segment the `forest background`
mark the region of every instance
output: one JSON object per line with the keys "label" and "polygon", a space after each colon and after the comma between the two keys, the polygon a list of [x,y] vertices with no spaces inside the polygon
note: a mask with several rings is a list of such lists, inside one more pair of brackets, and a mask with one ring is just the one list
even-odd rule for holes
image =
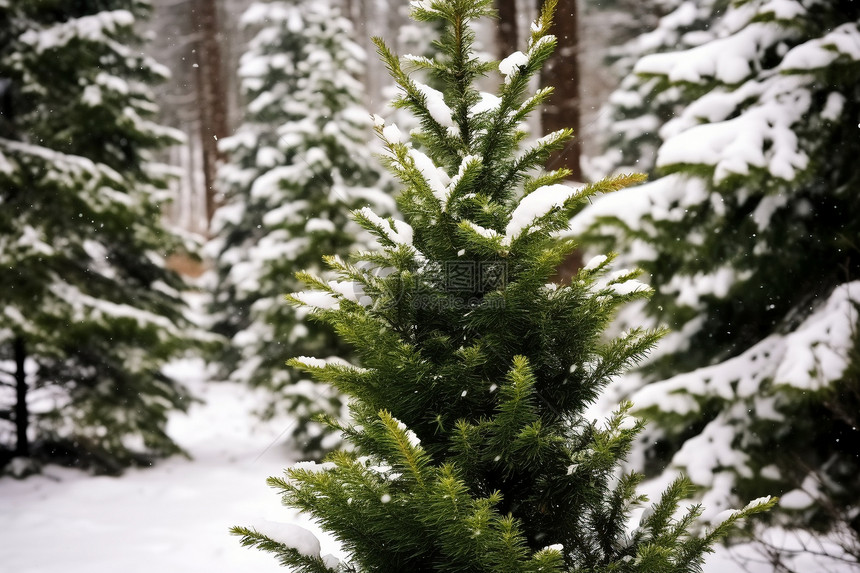
{"label": "forest background", "polygon": [[[782,510],[758,536],[757,555],[774,570],[804,570],[803,559],[821,555],[829,568],[857,567],[859,544],[857,403],[860,399],[860,341],[858,337],[858,176],[851,159],[856,143],[860,37],[857,9],[852,3],[778,0],[749,2],[561,2],[556,31],[561,47],[543,82],[557,86],[555,97],[528,125],[535,137],[562,127],[573,127],[578,141],[551,162],[570,168],[572,182],[593,180],[619,170],[647,172],[653,182],[598,202],[574,222],[588,257],[613,250],[620,254],[616,263],[643,267],[657,291],[652,303],[635,305],[621,315],[618,327],[670,324],[675,331],[649,362],[611,388],[607,403],[629,397],[653,422],[632,462],[662,484],[674,470],[685,469],[701,487],[712,516],[739,501],[767,493],[783,495]],[[175,324],[188,322],[239,339],[254,317],[242,316],[238,327],[216,313],[201,293],[215,286],[233,304],[232,268],[252,250],[230,252],[221,242],[230,230],[225,213],[246,191],[231,189],[231,165],[238,162],[243,124],[249,123],[248,88],[238,73],[249,45],[269,20],[249,17],[252,2],[245,0],[153,0],[151,19],[134,24],[146,40],[140,49],[170,70],[169,79],[152,87],[157,123],[173,130],[160,132],[159,156],[176,177],[137,180],[144,185],[166,185],[170,200],[157,203],[166,224],[190,245],[208,243],[202,259],[175,253],[166,266],[185,275],[193,288],[182,295],[194,310]],[[366,53],[353,104],[399,122],[404,118],[385,104],[397,93],[369,38],[381,35],[397,53],[425,53],[430,33],[409,21],[406,2],[347,0],[332,3],[352,24],[342,30]],[[14,436],[14,421],[29,416],[14,408],[14,384],[35,372],[16,365],[22,320],[8,308],[28,308],[9,287],[0,294],[9,324],[0,329],[4,436]],[[497,2],[500,20],[480,24],[477,46],[491,59],[503,59],[523,43],[538,7],[533,1]],[[183,398],[219,391],[192,384],[191,394],[166,389],[154,419],[136,419],[155,455],[178,451],[163,432],[168,409],[188,409]],[[8,81],[0,74],[4,96],[0,132],[6,155],[24,165],[31,150],[19,146]],[[197,330],[183,341],[156,338],[150,369],[180,348],[218,344]],[[235,364],[208,375],[239,380],[248,356],[239,343],[222,357]],[[113,472],[130,463],[150,463],[149,457],[114,460],[109,453],[94,466]],[[302,426],[301,450],[326,449],[325,438]],[[50,245],[24,225],[19,244],[46,252]],[[289,386],[302,396],[321,395],[285,375],[275,393]],[[26,70],[28,56],[4,58],[4,70]],[[3,163],[0,175],[15,181],[4,201],[14,202],[17,172]],[[558,275],[566,281],[585,263],[577,256]],[[42,370],[56,376],[63,366],[53,354]],[[382,195],[364,195],[384,213],[388,208]],[[284,414],[272,406],[254,412],[267,419]],[[6,471],[23,476],[32,469],[12,462]],[[17,241],[14,210],[7,210],[12,242]],[[83,157],[99,157],[99,151],[71,151]],[[177,283],[155,289],[172,296]],[[17,3],[0,1],[0,16]],[[61,412],[48,422],[63,427]],[[0,47],[15,46],[0,33]],[[277,285],[277,296],[296,287]],[[355,190],[374,184],[352,180]],[[193,378],[182,365],[178,378]],[[124,414],[111,420],[124,429]],[[344,406],[331,396],[329,407]]]}

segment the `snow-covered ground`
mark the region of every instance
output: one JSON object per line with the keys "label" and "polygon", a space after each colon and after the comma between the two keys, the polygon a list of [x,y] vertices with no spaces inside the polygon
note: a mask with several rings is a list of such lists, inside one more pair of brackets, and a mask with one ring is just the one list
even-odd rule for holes
{"label": "snow-covered ground", "polygon": [[[294,522],[317,532],[322,544],[322,554],[338,553],[336,545],[305,519],[280,505],[279,496],[264,483],[267,476],[280,474],[297,456],[284,445],[292,421],[283,418],[261,423],[253,414],[264,397],[232,383],[206,384],[203,364],[195,360],[173,364],[173,370],[205,403],[195,404],[187,415],[173,416],[168,432],[193,456],[191,460],[177,457],[159,462],[153,468],[128,471],[120,477],[95,477],[79,471],[50,466],[40,475],[21,480],[0,478],[0,571],[19,573],[236,573],[284,572],[271,555],[241,547],[237,539],[228,533],[230,525],[266,526],[267,522]],[[735,572],[744,570],[722,549],[708,560],[705,573]],[[850,567],[822,569],[810,562],[812,555],[800,555],[798,571],[851,571]],[[770,572],[773,568],[761,563],[748,567],[752,573]],[[756,557],[755,550],[748,549],[741,552]]]}
{"label": "snow-covered ground", "polygon": [[227,532],[232,525],[255,525],[262,521],[292,521],[293,514],[281,505],[277,493],[265,484],[266,477],[280,474],[296,455],[283,446],[291,424],[283,418],[260,424],[253,414],[263,397],[231,383],[205,384],[202,363],[190,361],[173,366],[180,376],[205,403],[193,405],[188,415],[173,416],[168,431],[192,456],[192,460],[177,457],[159,462],[153,468],[128,471],[120,477],[96,477],[77,471],[49,465],[42,474],[19,481],[8,477],[0,478],[0,571],[19,573],[160,573],[283,572],[271,555],[241,547],[237,538]]}

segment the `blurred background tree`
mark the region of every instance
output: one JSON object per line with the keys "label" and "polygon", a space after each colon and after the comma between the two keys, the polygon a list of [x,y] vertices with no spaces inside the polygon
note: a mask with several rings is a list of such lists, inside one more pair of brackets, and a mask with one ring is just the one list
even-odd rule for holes
{"label": "blurred background tree", "polygon": [[352,221],[349,212],[369,204],[389,214],[395,206],[387,191],[391,186],[372,154],[370,113],[362,107],[363,50],[353,42],[350,22],[324,0],[310,4],[289,0],[254,4],[244,13],[243,22],[257,31],[241,61],[239,71],[246,106],[243,123],[220,146],[230,159],[221,167],[220,178],[226,204],[216,214],[210,251],[215,260],[217,277],[212,308],[216,331],[230,338],[231,347],[218,355],[225,377],[274,390],[272,410],[285,409],[296,415],[298,421],[293,436],[307,453],[321,449],[321,428],[309,419],[319,413],[338,414],[343,402],[337,395],[285,365],[289,358],[302,354],[348,357],[347,347],[337,341],[328,327],[303,321],[304,315],[286,304],[283,295],[299,287],[294,273],[309,268],[320,272],[324,254],[344,255],[368,245],[371,238]]}
{"label": "blurred background tree", "polygon": [[56,460],[114,473],[125,466],[180,451],[164,431],[169,411],[186,409],[189,400],[180,383],[164,375],[160,368],[194,341],[181,299],[184,282],[164,265],[165,256],[192,245],[163,225],[161,207],[167,200],[168,167],[153,160],[155,151],[182,141],[182,134],[153,122],[157,111],[149,85],[164,79],[168,72],[143,52],[134,25],[149,14],[147,2],[124,0],[83,3],[13,1],[0,4],[0,74],[7,86],[0,144],[0,286],[0,363],[14,371],[0,370],[3,462],[12,456]]}
{"label": "blurred background tree", "polygon": [[711,489],[703,501],[714,509],[759,492],[783,494],[782,509],[774,518],[778,524],[836,532],[854,562],[860,556],[858,411],[860,407],[860,243],[860,212],[857,127],[860,122],[860,10],[853,2],[681,2],[652,32],[636,39],[626,48],[632,72],[610,98],[612,162],[618,169],[653,169],[654,181],[595,203],[576,223],[592,245],[617,250],[628,263],[644,267],[657,294],[648,304],[629,310],[628,319],[637,325],[643,315],[674,330],[638,378],[629,378],[611,399],[629,395],[654,421],[642,443],[650,473],[684,467],[695,482]]}

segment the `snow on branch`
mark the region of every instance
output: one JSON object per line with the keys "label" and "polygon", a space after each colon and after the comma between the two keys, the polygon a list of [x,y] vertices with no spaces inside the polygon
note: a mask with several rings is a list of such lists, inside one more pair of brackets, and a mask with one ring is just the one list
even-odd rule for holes
{"label": "snow on branch", "polygon": [[[657,165],[661,167],[683,164],[713,165],[715,182],[719,183],[732,174],[748,175],[751,168],[767,169],[772,176],[791,181],[808,166],[809,158],[799,146],[798,138],[793,127],[809,113],[812,97],[802,77],[778,75],[761,82],[752,81],[731,92],[713,91],[686,108],[682,115],[666,124],[660,134],[667,138],[658,153]],[[734,118],[735,110],[742,108],[744,101],[756,101]],[[712,123],[700,124],[703,117]]]}
{"label": "snow on branch", "polygon": [[80,39],[95,42],[107,42],[110,34],[121,28],[127,28],[134,25],[135,19],[132,13],[127,10],[116,10],[112,11],[104,11],[93,15],[74,18],[42,30],[29,30],[20,36],[21,41],[32,46],[37,53],[42,53],[48,50],[61,47],[73,40]]}
{"label": "snow on branch", "polygon": [[839,26],[822,37],[811,40],[792,48],[784,57],[779,67],[781,71],[806,71],[823,68],[830,65],[841,56],[846,57],[853,61],[860,61],[860,25],[856,22],[851,22]]}
{"label": "snow on branch", "polygon": [[407,223],[396,219],[390,222],[377,215],[368,207],[363,207],[355,213],[360,223],[365,221],[376,233],[378,237],[386,239],[395,245],[399,245],[412,246],[413,234],[413,228]]}
{"label": "snow on branch", "polygon": [[312,532],[300,526],[293,524],[269,521],[258,522],[253,528],[257,532],[280,544],[295,549],[301,554],[310,557],[319,557],[321,549],[320,541]]}
{"label": "snow on branch", "polygon": [[640,59],[634,67],[634,73],[646,75],[664,75],[672,82],[702,83],[714,79],[725,84],[738,84],[750,76],[752,72],[751,62],[759,60],[764,47],[774,45],[780,41],[789,39],[798,32],[772,23],[753,23],[730,36],[709,42],[697,47],[683,51],[651,54]]}
{"label": "snow on branch", "polygon": [[443,98],[443,94],[439,91],[425,84],[413,80],[414,86],[424,97],[427,110],[431,117],[442,127],[456,127],[452,117],[452,111]]}
{"label": "snow on branch", "polygon": [[505,231],[505,241],[508,245],[539,218],[547,214],[553,209],[562,207],[566,201],[580,193],[581,188],[576,188],[561,184],[541,186],[522,199],[512,213]]}

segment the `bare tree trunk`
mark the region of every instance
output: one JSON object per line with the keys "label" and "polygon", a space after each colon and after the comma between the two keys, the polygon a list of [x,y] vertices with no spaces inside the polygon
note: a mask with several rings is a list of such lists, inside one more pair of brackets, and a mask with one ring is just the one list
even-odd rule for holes
{"label": "bare tree trunk", "polygon": [[197,89],[199,98],[200,130],[203,153],[203,168],[206,192],[206,204],[207,222],[211,222],[212,216],[216,207],[216,178],[218,162],[221,158],[218,148],[218,140],[228,135],[227,96],[222,72],[217,8],[215,0],[193,0],[192,16],[194,30],[197,36],[196,47],[196,55]]}
{"label": "bare tree trunk", "polygon": [[496,44],[498,51],[499,59],[501,60],[516,52],[519,48],[519,40],[517,32],[517,0],[496,0],[496,10],[499,14],[499,23],[496,27]]}
{"label": "bare tree trunk", "polygon": [[546,134],[564,128],[572,128],[576,136],[564,149],[551,155],[547,167],[555,169],[565,167],[571,171],[570,180],[582,181],[580,132],[580,72],[578,59],[579,49],[579,40],[578,7],[577,0],[559,0],[551,32],[559,39],[556,51],[542,71],[542,85],[554,86],[554,92],[547,104],[541,111],[542,131]]}
{"label": "bare tree trunk", "polygon": [[[557,38],[557,48],[542,71],[541,84],[554,87],[554,92],[541,111],[542,132],[546,134],[565,128],[572,128],[576,138],[566,144],[565,148],[552,154],[547,163],[549,169],[567,168],[570,172],[569,179],[576,182],[583,182],[581,163],[582,144],[580,140],[581,132],[581,109],[579,51],[579,27],[578,0],[558,0],[556,11],[551,31]],[[565,258],[556,270],[555,282],[568,283],[583,265],[582,252],[578,249]],[[544,0],[539,0],[539,9]]]}
{"label": "bare tree trunk", "polygon": [[358,8],[357,3],[353,0],[343,0],[342,9],[343,15],[349,19],[353,22],[355,22]]}
{"label": "bare tree trunk", "polygon": [[21,336],[17,336],[14,341],[14,356],[16,367],[15,373],[16,387],[16,397],[15,420],[17,440],[15,456],[29,457],[30,453],[29,441],[27,434],[29,419],[29,414],[27,402],[27,389],[25,369],[26,353],[25,339]]}
{"label": "bare tree trunk", "polygon": [[503,59],[509,55],[517,51],[519,46],[517,16],[517,4],[516,0],[496,0],[495,3],[499,18],[499,22],[497,28],[497,42],[499,53],[499,59]]}

